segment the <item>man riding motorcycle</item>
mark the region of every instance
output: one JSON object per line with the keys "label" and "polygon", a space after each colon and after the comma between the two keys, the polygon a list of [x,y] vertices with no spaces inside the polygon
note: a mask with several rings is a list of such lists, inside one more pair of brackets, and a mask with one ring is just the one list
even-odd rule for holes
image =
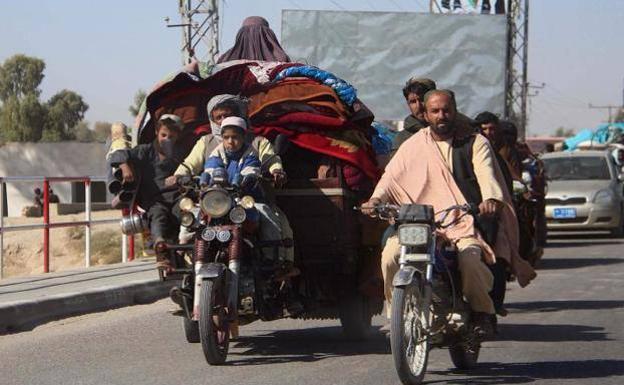
{"label": "man riding motorcycle", "polygon": [[[486,264],[493,264],[498,256],[509,260],[521,285],[525,286],[536,275],[531,268],[518,258],[517,228],[508,193],[500,187],[502,177],[486,138],[469,130],[459,130],[456,124],[456,106],[453,93],[443,90],[435,90],[425,94],[425,117],[431,126],[416,133],[401,146],[387,167],[371,198],[363,207],[365,212],[372,214],[372,208],[379,203],[407,204],[414,203],[432,205],[437,212],[453,205],[469,203],[479,207],[480,216],[466,216],[460,219],[457,226],[441,231],[442,235],[457,247],[459,267],[462,279],[462,290],[474,313],[472,319],[474,332],[483,337],[492,334],[495,320],[495,309],[489,294],[494,279]],[[396,235],[389,239],[382,253],[382,268],[388,312],[392,295],[392,279],[399,266],[400,246]]]}

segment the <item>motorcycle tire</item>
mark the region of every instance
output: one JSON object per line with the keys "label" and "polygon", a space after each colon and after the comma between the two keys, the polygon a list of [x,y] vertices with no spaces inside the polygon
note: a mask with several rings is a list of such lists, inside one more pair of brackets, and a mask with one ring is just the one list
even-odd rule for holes
{"label": "motorcycle tire", "polygon": [[369,309],[367,300],[362,294],[357,294],[342,301],[339,315],[344,335],[350,340],[366,340],[370,334],[372,319],[372,315]]}
{"label": "motorcycle tire", "polygon": [[[429,305],[421,292],[418,279],[414,278],[412,283],[403,287],[395,287],[393,291],[392,302],[391,324],[390,339],[391,349],[396,371],[402,383],[408,385],[417,385],[422,383],[426,372],[429,350],[429,341],[425,336],[425,331],[419,326],[422,322],[424,308],[428,309]],[[412,345],[414,339],[416,340],[416,345]],[[416,331],[416,336],[412,335]]]}
{"label": "motorcycle tire", "polygon": [[453,363],[456,368],[460,370],[469,370],[475,368],[477,364],[480,350],[480,344],[477,343],[476,346],[469,350],[464,344],[460,344],[453,346],[449,348],[449,352]]}
{"label": "motorcycle tire", "polygon": [[211,365],[219,365],[224,363],[227,357],[229,346],[229,336],[230,336],[227,318],[225,311],[227,300],[226,286],[221,279],[203,281],[200,294],[200,302],[199,330],[200,340],[206,361]]}
{"label": "motorcycle tire", "polygon": [[194,321],[185,316],[184,315],[183,321],[185,336],[188,343],[199,343],[200,341],[199,326],[198,321]]}

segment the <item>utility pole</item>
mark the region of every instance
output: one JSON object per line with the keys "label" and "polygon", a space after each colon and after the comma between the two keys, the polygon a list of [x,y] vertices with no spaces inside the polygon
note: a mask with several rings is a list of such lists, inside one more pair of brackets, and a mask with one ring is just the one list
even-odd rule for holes
{"label": "utility pole", "polygon": [[518,127],[518,137],[523,140],[526,136],[527,116],[527,105],[528,91],[530,87],[527,79],[528,75],[528,36],[529,14],[529,0],[507,0],[507,22],[508,26],[507,35],[507,56],[505,94],[505,107],[504,114],[506,118],[516,123]]}
{"label": "utility pole", "polygon": [[182,59],[182,64],[185,65],[195,59],[212,64],[216,63],[217,58],[219,51],[218,45],[219,39],[219,21],[218,0],[178,0],[178,5],[181,22],[180,24],[169,24],[169,17],[164,18],[168,27],[176,27],[182,29],[182,43],[181,47]]}
{"label": "utility pole", "polygon": [[612,123],[613,121],[613,117],[612,110],[614,109],[617,111],[622,106],[615,105],[595,106],[590,103],[589,102],[588,108],[593,109],[607,109],[609,114],[608,123]]}

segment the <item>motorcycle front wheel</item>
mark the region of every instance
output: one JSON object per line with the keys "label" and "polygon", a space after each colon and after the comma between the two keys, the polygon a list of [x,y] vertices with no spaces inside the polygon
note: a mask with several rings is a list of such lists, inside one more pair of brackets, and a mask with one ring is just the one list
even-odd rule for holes
{"label": "motorcycle front wheel", "polygon": [[393,291],[392,302],[391,325],[390,341],[393,358],[398,375],[402,383],[408,385],[421,384],[424,378],[428,361],[429,343],[427,336],[427,317],[429,304],[419,287],[416,277],[412,283],[404,287],[395,287]]}
{"label": "motorcycle front wheel", "polygon": [[210,365],[219,365],[224,363],[226,359],[229,347],[229,325],[226,308],[227,302],[227,295],[225,285],[222,279],[203,281],[200,294],[200,305],[199,328],[200,340],[206,360]]}

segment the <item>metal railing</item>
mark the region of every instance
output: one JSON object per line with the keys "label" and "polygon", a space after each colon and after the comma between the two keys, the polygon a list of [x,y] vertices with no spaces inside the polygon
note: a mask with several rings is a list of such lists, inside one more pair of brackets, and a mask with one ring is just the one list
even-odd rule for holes
{"label": "metal railing", "polygon": [[[36,177],[0,177],[0,280],[4,275],[4,232],[21,231],[43,229],[43,272],[48,274],[50,265],[50,244],[49,229],[54,228],[85,226],[85,267],[91,267],[91,226],[119,222],[120,218],[116,218],[93,220],[91,216],[91,181],[106,181],[106,177],[93,176],[73,177],[50,177],[38,176]],[[5,186],[6,182],[39,182],[43,184],[43,223],[7,226],[4,225],[4,216]],[[50,196],[50,182],[83,182],[85,187],[85,221],[50,222],[49,202]],[[122,262],[132,261],[134,257],[134,237],[122,235]]]}

